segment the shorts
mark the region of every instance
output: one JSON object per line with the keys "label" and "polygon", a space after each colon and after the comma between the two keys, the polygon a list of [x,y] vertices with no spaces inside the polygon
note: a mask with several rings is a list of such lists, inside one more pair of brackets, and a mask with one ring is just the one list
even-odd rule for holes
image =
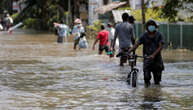
{"label": "shorts", "polygon": [[74,40],[74,45],[78,45],[79,43],[80,37]]}
{"label": "shorts", "polygon": [[[120,58],[120,63],[126,63],[128,59],[128,57],[123,55],[121,55]],[[121,53],[128,52],[130,48],[121,48],[119,53]]]}
{"label": "shorts", "polygon": [[99,51],[103,52],[101,51],[105,50],[106,53],[109,52],[110,48],[109,50],[109,46],[105,45],[99,45]]}
{"label": "shorts", "polygon": [[59,43],[63,43],[63,37],[59,37],[58,35],[57,42]]}

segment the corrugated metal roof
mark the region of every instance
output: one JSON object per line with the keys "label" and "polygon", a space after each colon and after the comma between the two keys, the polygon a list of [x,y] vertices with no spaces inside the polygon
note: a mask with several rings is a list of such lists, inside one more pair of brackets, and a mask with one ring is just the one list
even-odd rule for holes
{"label": "corrugated metal roof", "polygon": [[130,16],[130,10],[113,10],[112,13],[113,13],[114,21],[115,23],[122,22],[122,14],[124,13],[128,13]]}

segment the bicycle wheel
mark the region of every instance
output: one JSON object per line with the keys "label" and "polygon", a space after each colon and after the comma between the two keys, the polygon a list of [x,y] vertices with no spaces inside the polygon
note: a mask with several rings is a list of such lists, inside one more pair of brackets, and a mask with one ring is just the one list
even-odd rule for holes
{"label": "bicycle wheel", "polygon": [[134,71],[132,73],[132,87],[136,87],[137,79],[137,73],[138,72]]}

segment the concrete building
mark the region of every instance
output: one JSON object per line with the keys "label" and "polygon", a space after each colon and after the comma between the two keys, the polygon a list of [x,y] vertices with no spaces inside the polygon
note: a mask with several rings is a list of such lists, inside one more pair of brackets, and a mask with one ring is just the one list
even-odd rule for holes
{"label": "concrete building", "polygon": [[26,0],[13,0],[12,8],[13,12],[21,12],[25,7],[26,6],[24,2]]}

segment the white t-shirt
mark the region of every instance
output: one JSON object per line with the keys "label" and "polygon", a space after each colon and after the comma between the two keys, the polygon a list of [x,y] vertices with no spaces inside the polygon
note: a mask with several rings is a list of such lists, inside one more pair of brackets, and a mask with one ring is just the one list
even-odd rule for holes
{"label": "white t-shirt", "polygon": [[80,25],[76,25],[73,27],[72,34],[76,35],[75,36],[75,40],[79,38],[82,32],[85,32],[84,27]]}
{"label": "white t-shirt", "polygon": [[61,37],[67,36],[67,32],[68,26],[64,24],[59,24],[58,29],[58,35]]}
{"label": "white t-shirt", "polygon": [[114,36],[115,30],[112,26],[111,28],[107,28],[108,33],[109,31],[109,36],[108,37],[109,41],[114,40]]}
{"label": "white t-shirt", "polygon": [[3,27],[0,23],[0,30],[3,30]]}

